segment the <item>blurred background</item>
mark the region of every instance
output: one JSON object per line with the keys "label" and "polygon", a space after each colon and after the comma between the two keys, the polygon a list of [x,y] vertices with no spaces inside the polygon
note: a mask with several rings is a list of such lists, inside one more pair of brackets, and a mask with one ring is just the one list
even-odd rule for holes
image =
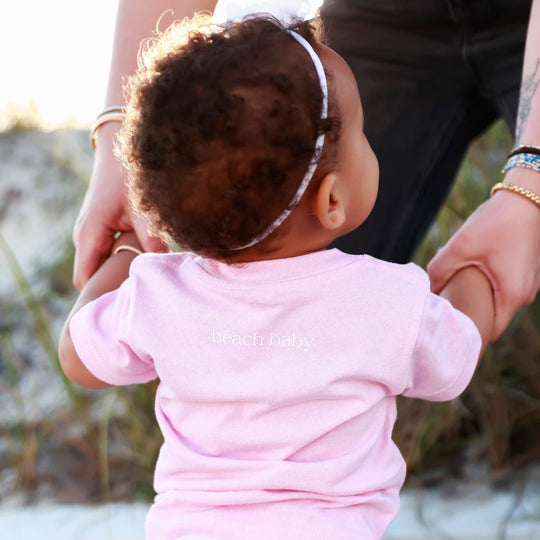
{"label": "blurred background", "polygon": [[[94,391],[77,389],[64,379],[58,366],[56,348],[60,327],[76,295],[71,282],[73,253],[71,231],[91,173],[92,153],[88,139],[89,124],[102,108],[117,1],[98,0],[85,4],[53,0],[5,4],[0,10],[0,46],[3,74],[0,90],[0,412],[0,505],[24,505],[47,501],[58,502],[151,501],[153,463],[162,440],[153,417],[153,385]],[[435,486],[466,480],[502,489],[517,482],[524,487],[540,468],[540,299],[521,311],[499,341],[488,348],[469,389],[456,401],[438,404],[401,400],[395,437],[409,464],[408,487]],[[450,197],[415,259],[422,267],[477,206],[488,197],[491,186],[501,179],[500,169],[513,142],[503,123],[497,123],[472,145]]]}
{"label": "blurred background", "polygon": [[118,0],[95,0],[90,3],[71,2],[67,0],[51,0],[47,2],[28,0],[24,2],[4,2],[0,8],[0,54],[2,69],[2,82],[0,86],[0,129],[4,130],[19,116],[38,121],[41,127],[50,128],[65,124],[83,126],[88,126],[102,108],[106,78],[109,64],[117,4]]}

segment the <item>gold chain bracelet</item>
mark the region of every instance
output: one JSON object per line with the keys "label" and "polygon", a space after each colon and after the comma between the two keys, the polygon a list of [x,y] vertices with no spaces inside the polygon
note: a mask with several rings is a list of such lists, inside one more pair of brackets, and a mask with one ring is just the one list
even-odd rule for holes
{"label": "gold chain bracelet", "polygon": [[540,197],[534,193],[518,185],[500,182],[494,185],[491,191],[491,196],[495,193],[500,190],[506,190],[511,191],[520,195],[526,198],[540,207]]}

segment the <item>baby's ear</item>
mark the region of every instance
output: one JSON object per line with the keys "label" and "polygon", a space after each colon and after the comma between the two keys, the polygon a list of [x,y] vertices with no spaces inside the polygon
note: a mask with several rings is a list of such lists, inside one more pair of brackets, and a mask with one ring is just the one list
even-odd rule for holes
{"label": "baby's ear", "polygon": [[312,202],[312,209],[313,213],[318,219],[322,226],[326,229],[332,230],[340,228],[344,224],[346,216],[345,214],[344,197],[340,189],[340,185],[336,173],[332,172],[327,174],[323,179],[319,187],[313,195]]}

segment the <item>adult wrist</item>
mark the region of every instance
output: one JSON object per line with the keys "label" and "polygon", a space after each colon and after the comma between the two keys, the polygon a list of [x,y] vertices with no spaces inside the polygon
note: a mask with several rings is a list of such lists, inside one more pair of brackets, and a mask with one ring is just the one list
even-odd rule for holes
{"label": "adult wrist", "polygon": [[94,144],[92,147],[96,154],[105,151],[108,153],[113,153],[114,147],[116,140],[117,134],[122,125],[121,122],[109,122],[99,126],[99,127],[94,138]]}
{"label": "adult wrist", "polygon": [[[492,193],[493,202],[503,211],[511,206],[511,211],[517,221],[524,224],[527,230],[540,232],[540,209],[538,205],[532,202],[522,195],[507,189],[499,189]],[[506,174],[503,183],[508,186],[512,185],[526,190],[536,195],[540,195],[540,173],[523,168],[515,168],[509,170]]]}
{"label": "adult wrist", "polygon": [[504,183],[517,185],[534,193],[540,196],[540,172],[525,168],[514,167],[508,170],[504,177]]}
{"label": "adult wrist", "polygon": [[92,148],[96,150],[100,138],[109,134],[108,141],[104,141],[110,143],[124,120],[126,110],[125,106],[108,106],[101,111],[96,118],[90,130],[90,140]]}
{"label": "adult wrist", "polygon": [[509,191],[521,196],[537,206],[540,210],[540,196],[533,192],[522,187],[518,185],[504,182],[499,182],[492,187],[491,193],[492,197],[497,191]]}

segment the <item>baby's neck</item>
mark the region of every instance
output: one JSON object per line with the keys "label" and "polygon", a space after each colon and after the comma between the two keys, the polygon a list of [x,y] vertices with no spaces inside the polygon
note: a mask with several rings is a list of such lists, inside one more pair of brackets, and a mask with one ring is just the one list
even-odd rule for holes
{"label": "baby's neck", "polygon": [[284,245],[283,249],[274,249],[266,251],[261,249],[257,250],[250,248],[243,251],[235,255],[228,257],[225,262],[232,264],[253,262],[260,261],[280,259],[296,257],[319,251],[326,249],[326,247],[311,249],[287,249]]}
{"label": "baby's neck", "polygon": [[240,251],[227,258],[227,262],[234,263],[242,263],[267,260],[290,258],[324,250],[338,237],[344,232],[337,230],[333,230],[322,227],[319,221],[310,210],[310,205],[305,202],[299,205],[291,214],[287,221],[286,230],[278,234],[276,238],[271,237],[249,248]]}

